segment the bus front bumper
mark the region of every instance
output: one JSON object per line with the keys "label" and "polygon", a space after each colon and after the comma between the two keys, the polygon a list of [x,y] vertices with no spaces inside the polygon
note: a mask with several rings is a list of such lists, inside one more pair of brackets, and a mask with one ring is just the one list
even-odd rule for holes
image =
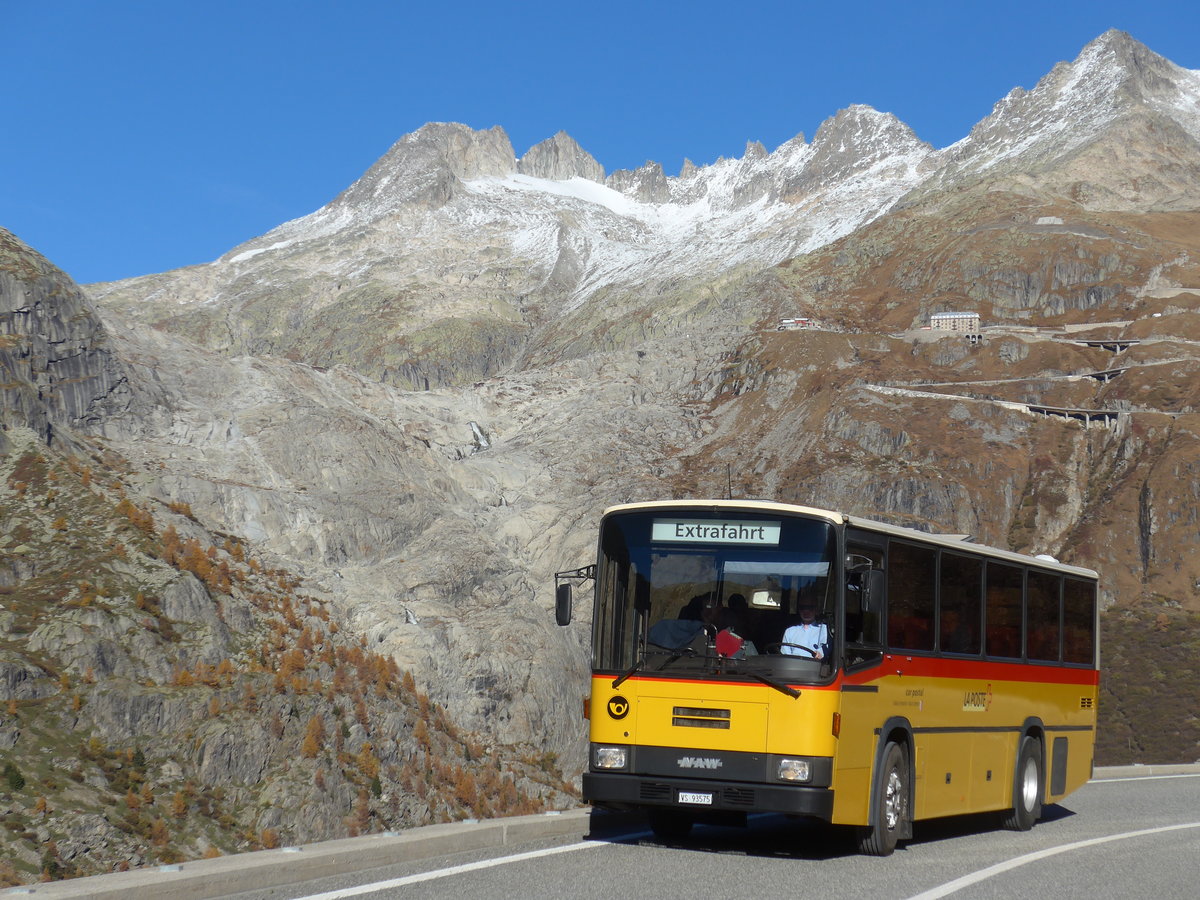
{"label": "bus front bumper", "polygon": [[814,817],[827,821],[831,821],[833,808],[833,792],[828,788],[797,785],[749,783],[714,780],[666,778],[646,775],[590,772],[582,776],[583,799],[594,806],[616,810],[629,810],[656,807],[668,807],[703,814],[709,812],[774,813]]}

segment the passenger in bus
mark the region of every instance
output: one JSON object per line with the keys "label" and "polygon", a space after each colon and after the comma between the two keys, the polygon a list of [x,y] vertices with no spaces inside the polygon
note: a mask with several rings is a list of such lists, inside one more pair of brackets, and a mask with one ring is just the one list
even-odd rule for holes
{"label": "passenger in bus", "polygon": [[826,624],[816,622],[816,605],[811,599],[802,598],[798,608],[802,622],[793,625],[785,630],[780,652],[785,655],[803,656],[822,660],[827,652],[828,642],[828,630]]}
{"label": "passenger in bus", "polygon": [[702,623],[705,631],[712,636],[722,627],[719,623],[725,611],[721,604],[720,599],[712,592],[705,592],[694,597],[682,608],[678,616],[680,620],[698,621]]}
{"label": "passenger in bus", "polygon": [[747,630],[748,626],[748,603],[744,595],[737,593],[729,595],[727,607],[721,609],[721,615],[717,624],[719,628],[723,629],[727,628],[744,638],[748,636]]}
{"label": "passenger in bus", "polygon": [[664,619],[651,625],[646,638],[655,645],[673,650],[683,648],[690,644],[705,627],[704,615],[706,596],[702,594],[694,597],[681,609],[676,619]]}
{"label": "passenger in bus", "polygon": [[695,621],[703,621],[704,612],[707,596],[706,594],[700,594],[693,597],[681,608],[677,618],[680,620]]}
{"label": "passenger in bus", "polygon": [[746,597],[738,592],[728,596],[728,605],[722,608],[716,624],[719,630],[717,639],[720,644],[723,634],[733,635],[740,642],[738,652],[730,654],[722,654],[740,659],[758,654],[755,644],[749,637],[749,606]]}

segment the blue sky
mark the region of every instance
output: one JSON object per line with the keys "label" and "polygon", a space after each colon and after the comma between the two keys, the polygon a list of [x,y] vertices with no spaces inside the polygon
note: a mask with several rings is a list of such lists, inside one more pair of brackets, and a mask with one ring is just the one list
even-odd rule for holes
{"label": "blue sky", "polygon": [[771,150],[802,131],[810,138],[824,119],[855,102],[893,113],[936,147],[956,142],[1014,86],[1030,88],[1058,61],[1074,59],[1085,44],[1112,26],[1121,29],[1181,66],[1200,69],[1200,3],[1042,0],[1038,2],[775,2],[605,2],[424,3],[375,0],[45,0],[0,0],[3,137],[0,141],[0,223],[83,283],[129,277],[212,260],[233,246],[325,204],[362,174],[394,141],[432,120],[506,129],[518,155],[559,130],[566,130],[609,171],[657,160],[673,175],[686,157],[699,164],[742,155],[747,140],[760,140]]}

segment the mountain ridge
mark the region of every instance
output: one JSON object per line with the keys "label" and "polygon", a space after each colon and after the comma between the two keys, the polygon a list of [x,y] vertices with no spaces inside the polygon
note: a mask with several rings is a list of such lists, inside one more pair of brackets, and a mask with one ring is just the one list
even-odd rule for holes
{"label": "mountain ridge", "polygon": [[[824,121],[810,144],[800,135],[768,153],[749,144],[745,156],[666,176],[658,164],[608,173],[564,132],[536,145],[519,160],[500,126],[481,132],[449,123],[433,123],[403,138],[329,205],[241,245],[204,266],[89,288],[105,305],[165,328],[173,321],[194,339],[227,351],[289,353],[318,365],[330,363],[291,342],[286,329],[268,325],[269,345],[237,335],[238,322],[272,284],[266,270],[280,266],[320,269],[291,284],[314,310],[336,307],[344,280],[371,281],[375,300],[423,293],[438,283],[445,308],[423,302],[393,336],[392,362],[367,373],[416,386],[443,383],[445,375],[425,370],[421,345],[470,340],[472,331],[498,329],[507,336],[493,350],[475,349],[460,382],[495,374],[518,358],[536,332],[572,310],[588,308],[605,315],[591,299],[639,287],[654,292],[736,271],[743,265],[767,267],[818,249],[900,206],[981,178],[1020,191],[1030,175],[1073,155],[1079,160],[1056,190],[1087,203],[1139,203],[1141,195],[1179,205],[1197,171],[1187,152],[1165,167],[1161,184],[1135,182],[1112,160],[1090,152],[1103,130],[1142,114],[1130,145],[1142,149],[1143,165],[1158,164],[1154,130],[1175,127],[1187,147],[1200,131],[1200,76],[1164,60],[1122,32],[1110,31],[1088,44],[1073,63],[1060,63],[1031,90],[1015,89],[966,138],[936,151],[892,115],[853,105]],[[471,266],[460,255],[430,266],[445,243],[461,248],[477,261]],[[331,240],[340,246],[333,254],[321,249]],[[435,329],[425,338],[411,330]]]}
{"label": "mountain ridge", "polygon": [[[1124,33],[1112,29],[1086,45],[1074,62],[1057,64],[1032,90],[1015,89],[998,102],[990,115],[975,125],[967,136],[942,151],[946,161],[931,183],[941,189],[956,179],[1003,175],[1013,169],[1025,172],[1043,167],[1048,159],[1069,155],[1127,116],[1149,116],[1158,121],[1169,120],[1195,143],[1200,141],[1200,73],[1178,67]],[[1014,134],[1024,135],[1014,146]]]}

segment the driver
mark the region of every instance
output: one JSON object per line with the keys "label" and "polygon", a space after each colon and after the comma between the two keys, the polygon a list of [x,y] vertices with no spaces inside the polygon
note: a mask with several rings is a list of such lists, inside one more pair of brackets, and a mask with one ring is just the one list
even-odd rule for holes
{"label": "driver", "polygon": [[801,622],[786,629],[783,636],[783,643],[780,649],[782,654],[803,656],[823,660],[828,644],[828,630],[825,624],[816,622],[816,607],[814,601],[802,599],[799,608]]}

